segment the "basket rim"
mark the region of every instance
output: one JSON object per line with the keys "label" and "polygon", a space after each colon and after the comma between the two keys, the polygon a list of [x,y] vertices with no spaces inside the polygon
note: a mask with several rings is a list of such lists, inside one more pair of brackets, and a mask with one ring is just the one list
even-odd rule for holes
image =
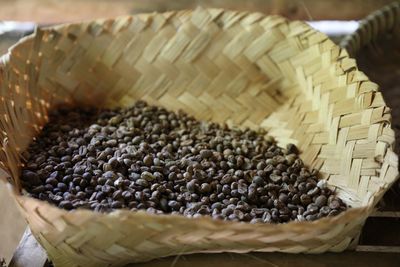
{"label": "basket rim", "polygon": [[380,34],[388,33],[393,30],[396,26],[396,21],[400,26],[400,1],[395,1],[371,13],[363,19],[359,21],[359,26],[355,32],[344,37],[340,43],[341,47],[345,48],[351,57],[355,57],[360,50],[367,45],[374,41],[378,38]]}

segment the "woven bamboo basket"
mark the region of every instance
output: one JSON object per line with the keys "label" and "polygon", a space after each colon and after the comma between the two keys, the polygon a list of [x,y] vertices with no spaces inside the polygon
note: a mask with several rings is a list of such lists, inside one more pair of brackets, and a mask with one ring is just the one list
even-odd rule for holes
{"label": "woven bamboo basket", "polygon": [[[392,117],[392,125],[395,131],[396,142],[395,149],[396,154],[400,152],[400,48],[400,1],[396,1],[372,13],[367,17],[361,21],[358,29],[353,34],[346,36],[341,43],[341,46],[347,49],[350,55],[357,59],[358,64],[361,69],[366,72],[371,79],[379,84],[385,101],[391,109]],[[384,202],[392,202],[394,198],[400,200],[400,181],[397,181],[396,185],[392,186],[391,191],[385,197]]]}
{"label": "woven bamboo basket", "polygon": [[[393,151],[394,133],[390,126],[390,113],[377,86],[358,70],[354,60],[349,58],[346,51],[337,46],[323,34],[316,31],[303,22],[290,22],[281,17],[216,9],[198,9],[191,11],[147,14],[40,29],[14,46],[2,59],[0,81],[1,121],[1,160],[2,176],[7,177],[15,190],[15,198],[33,233],[56,266],[120,266],[129,262],[147,261],[155,258],[177,254],[231,252],[245,253],[250,251],[302,253],[340,252],[355,245],[362,225],[381,197],[398,176],[398,159]],[[65,211],[38,200],[21,195],[19,172],[23,160],[21,154],[48,119],[47,113],[61,104],[88,105],[113,107],[130,105],[139,99],[174,110],[182,109],[200,119],[253,128],[263,127],[282,144],[290,142],[296,143],[302,151],[301,155],[306,164],[321,171],[321,179],[325,179],[352,208],[338,216],[321,219],[313,222],[293,222],[285,224],[252,224],[218,221],[207,217],[191,219],[182,216],[158,215],[120,210],[105,215],[86,210]]]}

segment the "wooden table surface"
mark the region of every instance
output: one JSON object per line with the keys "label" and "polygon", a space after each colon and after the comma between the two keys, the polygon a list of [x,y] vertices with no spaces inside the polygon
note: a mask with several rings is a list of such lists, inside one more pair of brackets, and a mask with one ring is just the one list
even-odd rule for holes
{"label": "wooden table surface", "polygon": [[[144,263],[130,264],[125,267],[182,267],[186,266],[197,267],[209,266],[207,267],[240,267],[244,266],[255,267],[266,267],[270,266],[277,267],[288,267],[292,266],[301,267],[347,266],[358,267],[400,267],[400,243],[399,246],[377,246],[361,245],[357,247],[357,251],[351,251],[340,253],[327,253],[314,255],[310,254],[259,253],[252,253],[242,254],[230,253],[208,254],[197,254],[176,256],[159,259]],[[43,249],[36,241],[28,229],[27,229],[14,255],[9,267],[49,267],[53,265],[47,260],[47,255]]]}

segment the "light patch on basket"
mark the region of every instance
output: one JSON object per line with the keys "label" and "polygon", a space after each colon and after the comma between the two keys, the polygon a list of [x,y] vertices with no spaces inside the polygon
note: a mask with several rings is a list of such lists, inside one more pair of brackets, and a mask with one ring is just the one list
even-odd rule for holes
{"label": "light patch on basket", "polygon": [[113,255],[121,256],[128,255],[132,257],[140,256],[139,255],[139,254],[131,250],[128,250],[124,247],[117,244],[112,244],[109,248],[104,251],[107,253]]}
{"label": "light patch on basket", "polygon": [[127,27],[129,27],[132,21],[132,17],[130,16],[126,16],[124,17],[120,17],[120,19],[116,21],[113,22],[112,27],[112,32],[114,33],[118,33],[124,30],[126,30]]}
{"label": "light patch on basket", "polygon": [[323,165],[321,167],[320,171],[329,174],[340,174],[338,169],[337,166],[340,166],[340,161],[342,160],[338,159],[326,158],[326,156],[324,156],[318,155],[319,158],[325,158]]}
{"label": "light patch on basket", "polygon": [[328,143],[329,137],[329,133],[327,132],[323,132],[321,133],[315,134],[312,142],[314,144],[324,144]]}
{"label": "light patch on basket", "polygon": [[112,67],[115,63],[123,54],[123,50],[128,42],[130,38],[130,34],[128,33],[122,33],[118,35],[118,37],[113,40],[105,51],[102,56],[102,61],[107,67],[112,68]]}
{"label": "light patch on basket", "polygon": [[74,47],[74,40],[73,40],[70,38],[60,38],[55,46],[55,49],[58,50],[58,49],[63,51],[66,52],[70,50],[70,49]]}
{"label": "light patch on basket", "polygon": [[185,92],[180,96],[178,97],[178,101],[182,102],[187,108],[187,110],[191,110],[191,113],[194,114],[195,112],[200,114],[205,112],[209,109],[199,101],[192,95]]}
{"label": "light patch on basket", "polygon": [[351,114],[351,113],[361,111],[361,109],[359,105],[356,105],[356,103],[354,103],[354,99],[344,99],[341,101],[337,102],[333,109],[333,116],[335,116]]}
{"label": "light patch on basket", "polygon": [[280,240],[288,240],[295,239],[298,234],[294,232],[279,232],[281,233],[275,232],[277,233],[271,233],[262,237],[259,237],[258,240],[259,241],[267,244],[276,242]]}
{"label": "light patch on basket", "polygon": [[[349,237],[345,237],[344,239],[336,244],[332,244],[331,249],[334,252],[340,252],[344,250],[349,246],[353,239]],[[356,220],[358,224],[361,221]],[[326,252],[322,250],[321,250],[320,252]]]}
{"label": "light patch on basket", "polygon": [[72,247],[76,249],[78,249],[84,244],[96,236],[96,233],[94,233],[91,231],[85,231],[81,230],[71,236],[66,238],[65,241],[68,244]]}
{"label": "light patch on basket", "polygon": [[354,141],[350,141],[348,142],[347,142],[344,149],[343,150],[342,155],[342,159],[340,168],[340,172],[342,175],[346,175],[350,174],[351,167],[352,161],[351,161],[354,148],[356,142]]}
{"label": "light patch on basket", "polygon": [[[275,50],[271,50],[275,45],[277,43],[284,38],[283,34],[277,29],[275,29],[268,32],[266,32],[262,35],[257,38],[249,45],[247,47],[244,51],[243,54],[253,62],[255,61],[263,55],[267,53],[268,51],[272,52]],[[273,60],[277,61],[276,59],[272,58]]]}
{"label": "light patch on basket", "polygon": [[362,159],[355,159],[355,157],[352,161],[352,164],[350,172],[349,177],[348,187],[351,189],[357,189],[358,183],[359,185],[359,180],[361,175]]}
{"label": "light patch on basket", "polygon": [[354,149],[353,154],[353,158],[367,158],[374,154],[376,145],[376,143],[375,141],[371,142],[369,142],[366,140],[364,141],[368,143],[361,143],[358,141],[355,146]]}
{"label": "light patch on basket", "polygon": [[[201,7],[197,7],[192,14],[191,19],[190,17],[191,22],[199,28],[201,28],[200,29],[204,27],[208,24],[213,22],[213,21],[216,17],[217,14],[211,14],[205,9]],[[218,13],[221,14],[222,12]]]}
{"label": "light patch on basket", "polygon": [[281,62],[289,60],[300,52],[299,48],[295,47],[291,42],[292,41],[287,41],[286,42],[284,38],[280,42],[275,44],[274,49],[272,49],[269,53],[269,55],[273,61],[277,62]]}
{"label": "light patch on basket", "polygon": [[385,100],[383,99],[383,95],[379,92],[377,92],[373,94],[373,100],[370,106],[371,107],[378,107],[385,106]]}
{"label": "light patch on basket", "polygon": [[141,42],[139,37],[132,36],[132,37],[131,41],[127,43],[125,48],[124,51],[124,57],[123,55],[124,60],[126,60],[128,64],[134,64],[139,58],[142,54],[143,50],[146,48],[146,44],[143,43],[145,42]]}
{"label": "light patch on basket", "polygon": [[209,33],[205,32],[200,32],[190,43],[187,48],[182,54],[181,58],[186,61],[190,62],[194,60],[202,53],[209,43],[211,41],[211,37]]}
{"label": "light patch on basket", "polygon": [[204,88],[207,88],[209,85],[211,81],[208,78],[201,74],[200,74],[186,87],[185,91],[195,96],[196,98],[201,96],[204,92]]}
{"label": "light patch on basket", "polygon": [[378,85],[375,83],[369,81],[365,81],[361,83],[359,87],[359,93],[373,92],[378,90]]}
{"label": "light patch on basket", "polygon": [[200,228],[201,229],[191,231],[187,233],[183,233],[180,235],[175,237],[176,240],[186,244],[189,244],[199,242],[204,242],[204,239],[209,237],[210,235],[210,231],[208,230],[203,230]]}
{"label": "light patch on basket", "polygon": [[239,74],[244,74],[246,78],[250,81],[254,83],[268,82],[271,78],[277,78],[280,76],[274,77],[270,75],[266,76],[264,72],[252,62],[245,56],[244,55],[240,55],[234,59],[234,64],[243,72]]}
{"label": "light patch on basket", "polygon": [[[374,191],[378,191],[379,190],[381,186],[382,180],[380,177],[371,177],[369,183],[368,187],[369,191],[374,192]],[[385,174],[385,166],[383,166],[383,171]]]}
{"label": "light patch on basket", "polygon": [[60,72],[68,73],[77,60],[82,58],[85,54],[86,53],[85,49],[79,46],[75,46],[70,50],[68,50],[68,52],[63,61],[57,68],[57,71]]}
{"label": "light patch on basket", "polygon": [[142,15],[137,15],[132,18],[132,21],[128,28],[129,30],[134,32],[137,33],[141,32],[149,26],[149,24],[152,20],[150,17]]}
{"label": "light patch on basket", "polygon": [[157,56],[161,51],[164,48],[165,44],[169,41],[168,36],[164,36],[163,34],[158,34],[150,41],[146,47],[143,52],[143,58],[147,60],[149,63],[153,61],[154,61]]}
{"label": "light patch on basket", "polygon": [[345,71],[348,71],[354,68],[356,68],[356,63],[355,59],[349,58],[345,58],[341,60],[340,64],[341,68]]}
{"label": "light patch on basket", "polygon": [[66,74],[67,73],[61,71],[57,71],[55,74],[54,80],[56,80],[58,84],[67,89],[70,93],[78,86],[79,82],[79,81],[74,79],[70,76]]}
{"label": "light patch on basket", "polygon": [[363,168],[368,169],[374,169],[375,171],[376,173],[376,171],[379,167],[381,164],[374,159],[373,157],[370,157],[363,160]]}
{"label": "light patch on basket", "polygon": [[169,40],[161,49],[160,56],[161,56],[172,63],[173,62],[179,57],[184,50],[189,44],[191,40],[189,36],[188,37],[187,32],[182,29],[182,30],[176,33],[174,37]]}
{"label": "light patch on basket", "polygon": [[[85,266],[90,263],[91,264],[93,264],[93,261],[103,262],[105,261],[109,261],[114,262],[118,260],[118,257],[114,255],[111,255],[102,250],[100,250],[95,247],[85,246],[84,249],[81,249],[81,253],[86,256],[86,260],[82,260],[84,266]],[[71,265],[66,265],[69,266]]]}
{"label": "light patch on basket", "polygon": [[[201,57],[199,58],[193,62],[195,70],[196,69],[197,70],[206,77],[211,80],[215,79],[221,72],[221,70],[216,63],[206,57]],[[239,73],[239,69],[233,69],[234,68],[231,69],[233,73]],[[223,87],[218,89],[220,90],[224,88]]]}
{"label": "light patch on basket", "polygon": [[[383,129],[382,125],[378,124],[373,124],[369,126],[368,133],[368,140],[375,141],[379,138],[378,137],[382,135],[382,129]],[[352,127],[353,128],[357,126]],[[366,127],[365,125],[364,127]]]}
{"label": "light patch on basket", "polygon": [[362,175],[360,179],[359,184],[357,190],[357,196],[358,196],[362,199],[364,197],[368,190],[368,186],[370,178],[370,176]]}
{"label": "light patch on basket", "polygon": [[374,156],[375,160],[380,161],[378,162],[382,163],[384,158],[385,152],[386,151],[388,146],[387,143],[383,142],[377,142],[377,144],[375,150]]}
{"label": "light patch on basket", "polygon": [[389,122],[391,117],[390,114],[390,112],[387,112],[387,109],[383,107],[378,107],[380,108],[374,108],[373,111],[371,118],[371,123],[378,123],[384,121]]}
{"label": "light patch on basket", "polygon": [[278,77],[282,76],[282,74],[278,66],[268,55],[265,55],[261,57],[256,61],[257,66],[267,75],[267,76],[273,78],[271,79],[275,79]]}
{"label": "light patch on basket", "polygon": [[253,93],[251,92],[259,91],[262,86],[262,84],[261,83],[255,84],[249,84],[249,80],[247,78],[245,74],[239,74],[228,84],[227,85],[225,90],[229,92],[233,97],[236,97],[241,94],[244,90],[248,90],[251,95]]}
{"label": "light patch on basket", "polygon": [[[383,179],[384,180],[391,183],[394,181],[393,179],[398,176],[397,170],[395,166],[390,166],[387,171],[386,173],[386,177],[385,175]],[[397,161],[397,155],[395,154],[393,154],[393,158],[396,158]]]}
{"label": "light patch on basket", "polygon": [[342,128],[348,127],[360,124],[361,123],[362,113],[360,112],[356,113],[348,114],[341,116],[340,115],[340,120],[339,127]]}
{"label": "light patch on basket", "polygon": [[247,48],[249,44],[249,39],[256,37],[257,37],[257,31],[254,31],[255,27],[249,27],[248,31],[243,31],[237,35],[232,38],[232,40],[228,43],[226,45],[222,51],[222,53],[228,57],[233,60],[235,58],[241,54],[245,48]]}

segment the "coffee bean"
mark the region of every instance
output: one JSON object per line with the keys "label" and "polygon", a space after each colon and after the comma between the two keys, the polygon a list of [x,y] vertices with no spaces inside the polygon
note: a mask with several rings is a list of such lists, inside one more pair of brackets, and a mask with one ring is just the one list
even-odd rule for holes
{"label": "coffee bean", "polygon": [[204,149],[200,151],[200,156],[204,159],[208,159],[208,158],[212,157],[213,153],[212,151],[207,149]]}
{"label": "coffee bean", "polygon": [[253,179],[253,183],[260,186],[264,184],[264,179],[262,177],[258,176],[254,176]]}
{"label": "coffee bean", "polygon": [[150,166],[153,164],[153,157],[150,155],[148,155],[144,157],[143,161],[145,165]]}
{"label": "coffee bean", "polygon": [[308,211],[312,214],[314,214],[318,212],[319,208],[316,204],[311,203],[311,205],[310,203],[307,207],[307,211]]}
{"label": "coffee bean", "polygon": [[334,209],[338,209],[340,206],[340,204],[339,200],[335,199],[333,199],[329,204],[329,208]]}
{"label": "coffee bean", "polygon": [[113,180],[117,179],[118,176],[112,171],[106,171],[103,175],[104,178],[108,180]]}
{"label": "coffee bean", "polygon": [[321,190],[317,187],[314,187],[314,188],[308,191],[307,194],[311,196],[316,196],[320,191]]}
{"label": "coffee bean", "polygon": [[269,177],[269,178],[272,182],[277,183],[281,182],[282,178],[282,176],[275,174],[271,174]]}
{"label": "coffee bean", "polygon": [[211,188],[209,184],[207,183],[203,183],[202,185],[201,183],[200,192],[203,193],[209,193],[211,190]]}
{"label": "coffee bean", "polygon": [[320,207],[324,206],[327,202],[327,197],[325,195],[321,195],[317,197],[315,201],[315,204],[319,207]]}
{"label": "coffee bean", "polygon": [[23,154],[27,160],[22,171],[21,180],[25,188],[33,197],[53,203],[64,209],[86,208],[101,212],[107,212],[116,209],[144,210],[152,214],[166,213],[182,215],[195,218],[210,215],[213,219],[261,223],[285,223],[291,220],[303,221],[336,215],[346,209],[346,205],[328,188],[326,181],[317,181],[317,171],[307,169],[299,157],[297,147],[289,143],[284,150],[278,146],[272,137],[265,137],[265,131],[231,129],[217,124],[200,122],[182,112],[174,113],[139,101],[132,107],[113,110],[97,110],[88,108],[72,110],[64,109],[50,113],[50,123],[44,127],[42,133]]}
{"label": "coffee bean", "polygon": [[65,209],[70,210],[74,207],[73,206],[71,202],[66,200],[67,201],[62,201],[59,203],[59,207]]}
{"label": "coffee bean", "polygon": [[302,204],[306,206],[311,203],[312,200],[310,196],[305,194],[304,194],[300,196],[300,200]]}
{"label": "coffee bean", "polygon": [[135,181],[136,184],[143,187],[147,187],[149,185],[147,181],[148,180],[143,179],[139,179]]}
{"label": "coffee bean", "polygon": [[117,201],[113,201],[111,205],[111,208],[115,209],[119,209],[122,208],[123,205],[121,201],[115,200]]}
{"label": "coffee bean", "polygon": [[56,187],[58,183],[57,179],[50,177],[48,179],[47,178],[45,183],[48,184],[53,185],[51,186]]}
{"label": "coffee bean", "polygon": [[196,182],[198,182],[194,179],[195,180],[190,180],[192,181],[188,182],[186,186],[188,191],[193,193],[194,191],[195,193],[196,186]]}
{"label": "coffee bean", "polygon": [[156,179],[154,175],[149,172],[146,171],[141,174],[141,179],[143,179],[147,181],[152,181]]}
{"label": "coffee bean", "polygon": [[38,186],[33,188],[31,192],[35,194],[38,194],[44,192],[46,190],[45,186],[41,185]]}

